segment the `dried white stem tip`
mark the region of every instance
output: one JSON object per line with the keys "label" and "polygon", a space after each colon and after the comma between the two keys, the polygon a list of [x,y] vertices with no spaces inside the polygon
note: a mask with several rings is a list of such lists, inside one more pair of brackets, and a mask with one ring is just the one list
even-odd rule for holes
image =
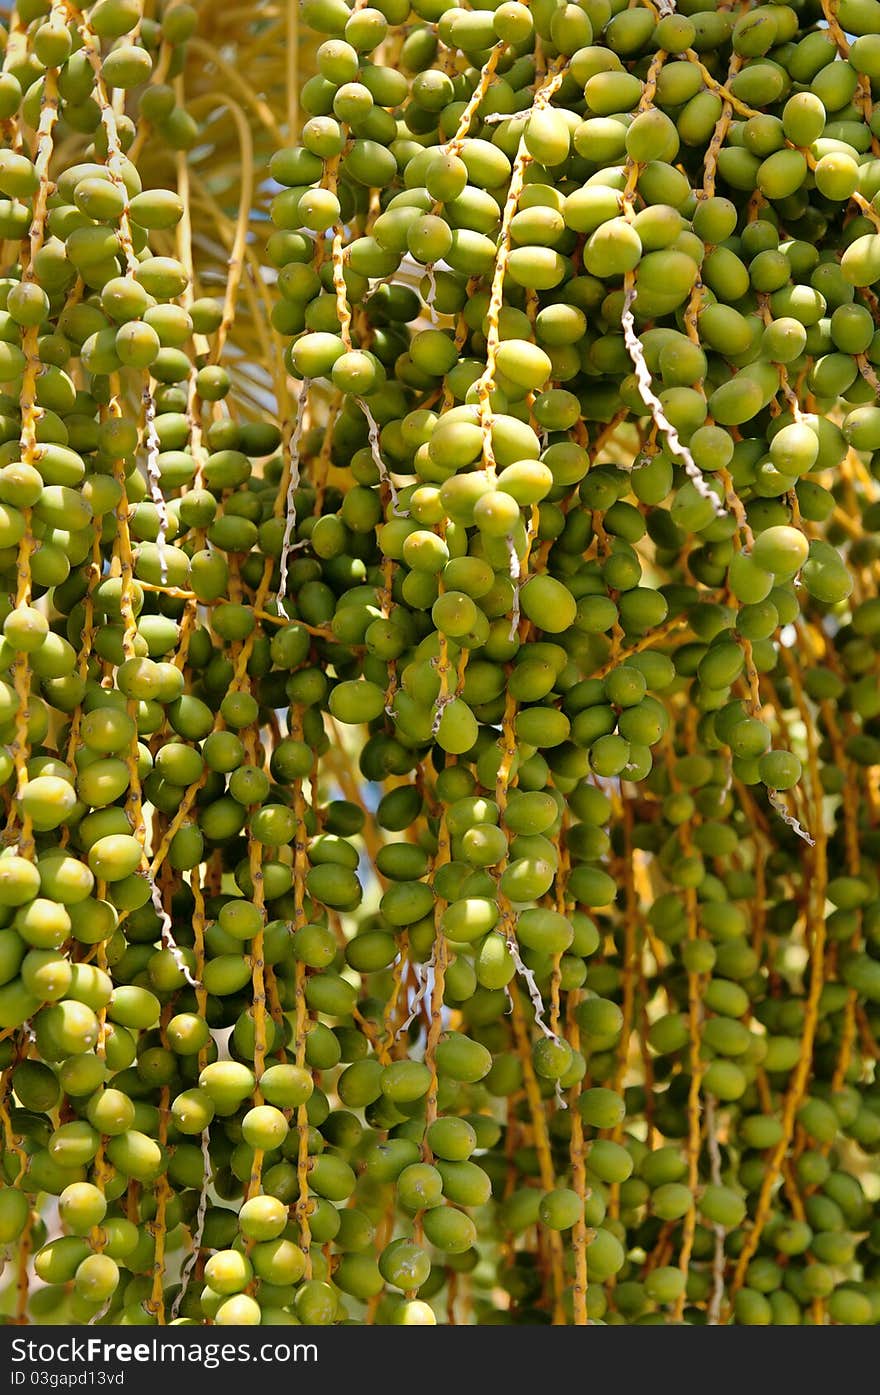
{"label": "dried white stem tip", "polygon": [[650,411],[657,428],[663,432],[671,452],[683,462],[686,473],[701,497],[711,504],[717,517],[726,517],[726,511],[714,492],[707,483],[688,448],[681,442],[676,429],[667,419],[660,401],[653,391],[652,381],[645,358],[642,344],[636,332],[632,308],[635,298],[635,287],[629,286],[625,292],[621,321],[625,342],[632,361],[641,397]]}
{"label": "dried white stem tip", "polygon": [[290,458],[290,470],[285,505],[285,524],[282,543],[278,592],[278,601],[281,612],[286,618],[290,618],[285,606],[285,595],[287,583],[289,558],[292,551],[291,541],[296,524],[295,494],[300,482],[300,445],[303,433],[311,379],[305,378],[301,384],[297,407],[297,413],[289,444]]}
{"label": "dried white stem tip", "polygon": [[158,886],[151,880],[151,899],[161,923],[161,940],[164,947],[170,951],[175,963],[189,985],[194,989],[201,986],[199,981],[192,974],[179,947],[174,939],[171,919],[164,907]]}
{"label": "dried white stem tip", "polygon": [[436,959],[436,946],[428,961],[414,965],[419,986],[411,1001],[409,1014],[395,1034],[395,1040],[399,1039],[409,1028],[417,1016],[422,1003],[426,996]]}
{"label": "dried white stem tip", "polygon": [[183,1262],[180,1273],[180,1287],[171,1307],[170,1314],[172,1321],[177,1318],[200,1252],[208,1203],[208,1191],[212,1173],[212,1163],[209,1150],[210,1131],[207,1127],[201,1134],[201,1149],[204,1166],[204,1179],[200,1191],[192,1237],[190,1250]]}
{"label": "dried white stem tip", "polygon": [[156,507],[159,518],[159,528],[157,536],[157,546],[161,583],[165,586],[168,577],[167,566],[166,542],[169,526],[169,516],[166,501],[162,491],[159,465],[160,443],[155,424],[155,403],[148,383],[142,394],[145,418],[146,472],[151,499]]}
{"label": "dried white stem tip", "polygon": [[369,443],[373,460],[382,483],[387,486],[391,497],[393,512],[399,517],[409,517],[408,511],[399,509],[397,492],[380,452],[379,439],[379,426],[364,398],[355,399],[367,418]]}
{"label": "dried white stem tip", "polygon": [[545,1006],[533,972],[525,965],[521,957],[516,939],[512,932],[507,937],[507,946],[515,965],[517,972],[526,984],[528,994],[534,1010],[536,1024],[545,1037],[553,1041],[559,1041],[558,1037],[545,1022],[543,1014]]}
{"label": "dried white stem tip", "polygon": [[511,623],[508,637],[511,641],[515,638],[521,616],[520,603],[520,590],[521,570],[519,560],[512,537],[508,536],[506,540],[507,544],[509,561],[509,576],[513,583],[514,595],[511,616]]}
{"label": "dried white stem tip", "polygon": [[794,815],[790,813],[777,790],[768,789],[767,793],[770,804],[785,823],[794,830],[797,835],[810,846],[815,846],[815,840]]}
{"label": "dried white stem tip", "polygon": [[427,307],[431,316],[433,322],[437,322],[438,317],[434,305],[437,289],[436,281],[433,264],[427,264],[425,268],[425,276],[428,284],[427,288],[427,292],[424,298]]}
{"label": "dried white stem tip", "polygon": [[[725,1257],[725,1228],[716,1222],[712,1227],[715,1238],[712,1266],[712,1288],[707,1313],[708,1325],[719,1325],[724,1296]],[[704,1108],[707,1145],[710,1158],[710,1172],[713,1184],[720,1185],[722,1181],[722,1165],[717,1133],[717,1123],[715,1109],[715,1098],[710,1094],[706,1094]]]}

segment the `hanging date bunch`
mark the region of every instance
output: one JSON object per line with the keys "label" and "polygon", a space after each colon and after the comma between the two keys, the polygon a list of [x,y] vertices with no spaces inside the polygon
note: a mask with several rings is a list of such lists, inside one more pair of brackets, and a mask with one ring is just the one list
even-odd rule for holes
{"label": "hanging date bunch", "polygon": [[0,79],[0,1131],[0,1309],[7,1322],[85,1324],[863,1325],[880,1323],[880,546],[880,0],[702,7],[704,0],[508,0],[478,9],[436,0],[319,0],[238,7],[132,0],[21,0],[5,18]]}

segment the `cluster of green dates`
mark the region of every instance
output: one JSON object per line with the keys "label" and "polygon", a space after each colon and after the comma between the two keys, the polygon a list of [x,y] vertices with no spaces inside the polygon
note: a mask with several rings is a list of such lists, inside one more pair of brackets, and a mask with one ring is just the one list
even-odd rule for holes
{"label": "cluster of green dates", "polygon": [[176,85],[199,16],[187,3],[97,0],[77,18],[50,0],[20,0],[0,71],[0,307],[0,785],[8,822],[0,856],[0,1244],[7,1259],[0,1309],[33,1322],[152,1324],[880,1323],[880,1086],[874,1078],[880,1020],[880,597],[880,319],[880,0],[704,7],[545,0],[468,9],[436,0],[303,0],[316,69],[300,90],[302,125],[264,172],[263,255],[279,359],[299,398],[290,420],[242,412],[225,308],[192,284],[186,204],[169,161],[165,186],[143,186],[136,159],[146,140],[186,155],[200,137]]}

